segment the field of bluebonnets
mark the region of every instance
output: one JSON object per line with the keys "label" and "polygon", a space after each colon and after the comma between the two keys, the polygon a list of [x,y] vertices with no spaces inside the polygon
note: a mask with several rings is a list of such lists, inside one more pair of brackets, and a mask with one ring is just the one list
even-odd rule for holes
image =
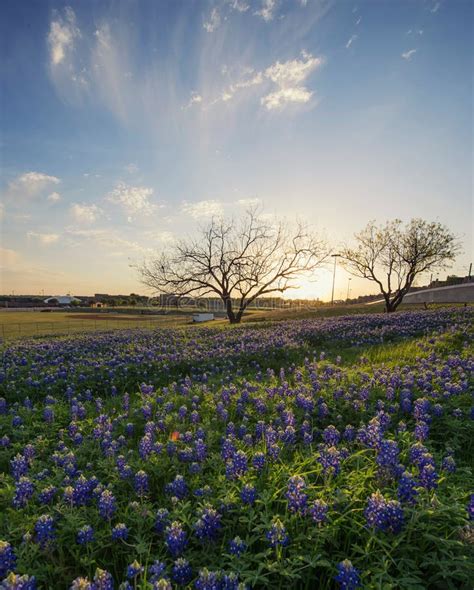
{"label": "field of bluebonnets", "polygon": [[3,350],[0,373],[1,405],[0,578],[4,588],[32,589],[186,588],[227,590],[240,588],[445,589],[471,588],[474,577],[474,486],[472,458],[474,454],[473,309],[457,309],[296,321],[230,329],[209,329],[124,331],[16,343]]}

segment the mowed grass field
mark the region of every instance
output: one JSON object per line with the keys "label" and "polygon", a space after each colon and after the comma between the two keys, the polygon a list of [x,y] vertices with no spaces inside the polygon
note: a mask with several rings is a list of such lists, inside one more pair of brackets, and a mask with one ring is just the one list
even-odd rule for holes
{"label": "mowed grass field", "polygon": [[[52,312],[0,310],[0,340],[7,341],[25,338],[63,335],[95,331],[106,331],[120,329],[153,329],[159,327],[177,328],[192,325],[192,316],[197,310],[192,308],[158,314],[141,313],[140,309],[96,311],[73,310]],[[382,303],[367,305],[341,305],[314,307],[305,307],[289,309],[252,309],[247,311],[243,318],[242,322],[246,324],[288,320],[289,319],[312,319],[356,314],[377,313],[384,312]],[[196,324],[226,327],[228,323],[225,317],[217,317],[212,323]],[[423,305],[401,305],[400,310],[414,310],[423,309]],[[444,307],[430,305],[430,309],[436,307]]]}
{"label": "mowed grass field", "polygon": [[76,311],[46,313],[37,311],[1,311],[0,316],[0,338],[7,340],[29,337],[78,333],[83,332],[139,328],[170,327],[177,327],[188,324],[192,321],[191,314],[140,315],[139,313],[95,313]]}

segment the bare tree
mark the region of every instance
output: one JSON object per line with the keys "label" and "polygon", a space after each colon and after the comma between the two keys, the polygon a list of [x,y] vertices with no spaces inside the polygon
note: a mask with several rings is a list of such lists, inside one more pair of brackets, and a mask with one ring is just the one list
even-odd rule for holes
{"label": "bare tree", "polygon": [[230,323],[239,323],[246,308],[258,297],[277,292],[282,293],[295,286],[298,278],[305,274],[310,274],[322,265],[329,254],[329,250],[324,240],[310,232],[305,224],[297,223],[293,226],[282,221],[270,221],[255,208],[247,211],[245,215],[236,222],[222,218],[213,218],[209,225],[200,229],[198,238],[182,239],[155,258],[138,267],[142,283],[159,293],[174,293],[181,297],[192,295],[202,297],[208,295],[218,296],[223,302]]}
{"label": "bare tree", "polygon": [[461,250],[456,236],[451,233],[447,227],[437,222],[428,222],[421,219],[413,219],[405,225],[397,219],[378,227],[373,220],[359,233],[355,235],[356,248],[344,247],[340,253],[344,265],[351,274],[373,281],[377,284],[385,301],[385,308],[387,312],[395,311],[412,285],[417,276],[430,270],[447,268]]}

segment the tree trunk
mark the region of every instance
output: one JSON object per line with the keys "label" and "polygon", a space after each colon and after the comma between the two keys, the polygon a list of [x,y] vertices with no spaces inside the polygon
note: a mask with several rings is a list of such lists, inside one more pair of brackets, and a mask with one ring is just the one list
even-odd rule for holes
{"label": "tree trunk", "polygon": [[232,308],[232,301],[230,297],[224,297],[224,302],[226,309],[227,316],[231,324],[239,323],[240,322],[240,318],[238,319]]}

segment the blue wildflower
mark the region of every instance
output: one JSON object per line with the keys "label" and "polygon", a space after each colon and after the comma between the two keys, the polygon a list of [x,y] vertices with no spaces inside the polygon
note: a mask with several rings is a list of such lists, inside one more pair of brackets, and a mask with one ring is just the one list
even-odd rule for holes
{"label": "blue wildflower", "polygon": [[172,578],[175,583],[179,585],[185,585],[189,583],[192,577],[192,569],[189,563],[186,559],[182,558],[178,558],[174,563],[172,570]]}
{"label": "blue wildflower", "polygon": [[355,590],[361,586],[360,576],[360,572],[352,565],[351,561],[346,559],[337,565],[338,574],[334,579],[339,585],[342,590]]}
{"label": "blue wildflower", "polygon": [[187,536],[180,523],[174,520],[171,525],[166,528],[165,533],[165,543],[170,553],[173,557],[177,557],[183,552],[186,547],[188,543]]}

